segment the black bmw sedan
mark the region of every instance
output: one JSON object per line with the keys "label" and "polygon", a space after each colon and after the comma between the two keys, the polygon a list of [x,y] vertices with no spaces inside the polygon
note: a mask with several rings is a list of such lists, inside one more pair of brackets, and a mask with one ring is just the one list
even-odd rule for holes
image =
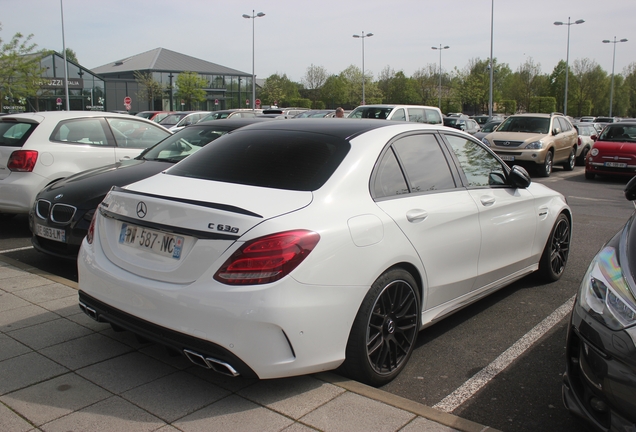
{"label": "black bmw sedan", "polygon": [[29,214],[29,223],[32,234],[32,243],[36,250],[51,255],[72,260],[76,259],[82,241],[86,234],[96,208],[113,186],[123,186],[154,175],[170,167],[219,137],[233,130],[249,124],[272,120],[265,118],[241,118],[233,119],[208,121],[191,125],[179,131],[152,147],[146,150],[134,159],[82,172],[53,183],[40,191]]}
{"label": "black bmw sedan", "polygon": [[[582,281],[573,309],[568,330],[566,354],[566,370],[562,391],[564,404],[570,412],[586,421],[590,426],[599,431],[636,431],[636,264],[636,213],[634,213],[624,226],[600,251],[593,259]],[[636,201],[636,176],[625,187],[625,197],[631,201]]]}

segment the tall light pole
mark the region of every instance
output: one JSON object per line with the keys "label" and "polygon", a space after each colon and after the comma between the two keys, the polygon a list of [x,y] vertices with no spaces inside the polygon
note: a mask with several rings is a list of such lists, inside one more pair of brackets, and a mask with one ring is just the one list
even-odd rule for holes
{"label": "tall light pole", "polygon": [[616,44],[620,42],[625,42],[629,41],[625,38],[617,41],[615,36],[613,41],[608,40],[604,40],[601,42],[606,43],[613,43],[614,48],[613,49],[613,61],[612,66],[611,85],[610,98],[609,117],[612,117],[613,101],[614,79],[615,54],[616,50]]}
{"label": "tall light pole", "polygon": [[493,40],[494,18],[494,0],[491,0],[491,30],[490,51],[489,74],[489,118],[492,118],[493,112],[493,74],[494,70],[493,61]]}
{"label": "tall light pole", "polygon": [[439,63],[439,107],[441,111],[441,104],[442,94],[441,90],[442,86],[442,67],[441,63],[442,59],[442,50],[448,49],[451,47],[447,46],[442,47],[441,43],[438,47],[434,47],[436,46],[430,47],[434,50],[439,50],[439,58],[440,56]]}
{"label": "tall light pole", "polygon": [[566,60],[566,77],[565,84],[564,107],[564,115],[567,115],[568,88],[569,66],[569,56],[570,34],[570,26],[574,24],[581,24],[585,22],[584,20],[580,19],[572,23],[570,21],[570,17],[568,17],[568,23],[559,22],[561,21],[554,22],[554,25],[559,26],[564,25],[568,25],[567,45]]}
{"label": "tall light pole", "polygon": [[69,91],[68,86],[68,67],[66,50],[65,46],[64,25],[63,4],[62,0],[60,0],[61,14],[62,36],[63,48],[64,70],[64,75],[66,106],[66,111],[70,111]]}
{"label": "tall light pole", "polygon": [[254,9],[251,15],[243,14],[242,16],[243,18],[252,19],[253,28],[252,29],[252,34],[253,38],[252,43],[252,97],[251,101],[252,109],[255,110],[255,70],[254,63],[255,65],[254,58],[255,47],[254,40],[255,42],[254,35],[254,22],[255,18],[265,16],[265,14],[261,12],[254,14]]}
{"label": "tall light pole", "polygon": [[358,35],[354,34],[353,37],[362,39],[362,105],[366,105],[365,94],[365,69],[364,60],[365,56],[364,47],[364,38],[373,36],[373,33],[367,33],[366,36],[363,30],[360,35]]}

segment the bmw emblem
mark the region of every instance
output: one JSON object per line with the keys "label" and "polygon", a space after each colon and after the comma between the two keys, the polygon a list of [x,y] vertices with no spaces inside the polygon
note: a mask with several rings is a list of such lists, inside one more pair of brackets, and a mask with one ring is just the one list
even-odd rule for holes
{"label": "bmw emblem", "polygon": [[56,199],[56,201],[61,199],[63,196],[63,194],[59,194],[55,196],[54,199],[55,201]]}
{"label": "bmw emblem", "polygon": [[137,216],[140,218],[144,218],[147,214],[147,206],[145,202],[139,202],[137,205],[136,210]]}

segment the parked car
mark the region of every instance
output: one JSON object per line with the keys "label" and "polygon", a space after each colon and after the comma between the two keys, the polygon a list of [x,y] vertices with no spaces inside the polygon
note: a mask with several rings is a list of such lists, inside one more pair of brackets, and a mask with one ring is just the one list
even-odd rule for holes
{"label": "parked car", "polygon": [[169,130],[173,132],[177,132],[185,127],[198,122],[202,120],[203,118],[208,116],[212,112],[206,111],[196,111],[198,112],[193,112],[186,115],[181,118],[175,125],[170,127]]}
{"label": "parked car", "polygon": [[299,114],[309,110],[305,108],[287,107],[289,108],[273,108],[263,109],[261,114],[268,116],[281,116],[286,119],[292,118]]}
{"label": "parked car", "polygon": [[363,105],[355,108],[346,118],[364,118],[406,121],[431,124],[443,124],[443,117],[441,111],[436,107],[413,105],[389,105]]}
{"label": "parked car", "polygon": [[487,135],[492,132],[496,130],[496,128],[500,125],[503,120],[504,119],[500,119],[496,120],[493,120],[487,123],[482,126],[480,131],[474,134],[475,138],[480,139],[480,140]]}
{"label": "parked car", "polygon": [[619,122],[609,124],[600,135],[592,147],[586,160],[585,171],[585,175],[586,179],[594,179],[596,175],[604,175],[630,177],[636,175],[636,122]]}
{"label": "parked car", "polygon": [[141,117],[146,118],[155,122],[158,123],[170,114],[173,113],[170,111],[141,111],[134,115]]}
{"label": "parked car", "polygon": [[487,115],[477,115],[475,116],[471,116],[470,118],[474,120],[483,128],[484,125],[493,121],[499,121],[499,122],[503,121],[504,117],[501,115],[495,115],[491,116]]}
{"label": "parked car", "polygon": [[[619,232],[605,244],[591,262],[580,285],[568,326],[566,345],[566,369],[563,379],[562,393],[565,406],[571,413],[585,421],[595,431],[636,431],[636,285],[634,278],[634,245],[636,241],[635,212]],[[636,200],[636,177],[630,180],[625,188],[625,197],[631,201]]]}
{"label": "parked car", "polygon": [[502,159],[510,164],[522,164],[529,167],[536,168],[538,174],[543,177],[548,177],[552,172],[553,164],[562,164],[564,169],[570,171],[574,169],[576,160],[577,132],[567,118],[559,114],[554,113],[550,114],[519,114],[510,116],[500,124],[496,130],[482,139],[484,143],[492,148]]}
{"label": "parked car", "polygon": [[480,125],[474,120],[469,118],[459,117],[444,117],[443,120],[444,125],[450,127],[464,131],[473,135],[481,130]]}
{"label": "parked car", "polygon": [[535,271],[546,281],[555,281],[563,274],[569,253],[571,213],[563,195],[532,181],[523,167],[508,167],[492,151],[468,134],[444,127],[415,123],[333,118],[264,122],[235,130],[162,173],[121,188],[113,188],[98,207],[78,257],[80,308],[93,318],[135,332],[184,354],[195,364],[234,376],[273,378],[306,374],[338,368],[354,379],[373,385],[383,385],[398,376],[413,351],[419,330],[491,292]]}
{"label": "parked car", "polygon": [[166,116],[163,120],[159,121],[159,124],[169,129],[178,124],[183,118],[189,114],[193,113],[195,111],[176,111],[178,112],[173,112]]}
{"label": "parked car", "polygon": [[594,120],[594,122],[601,123],[605,123],[605,124],[617,122],[620,120],[616,117],[596,117]]}
{"label": "parked car", "polygon": [[223,119],[238,118],[255,118],[260,112],[260,110],[242,109],[229,109],[227,110],[222,110],[214,111],[203,117],[200,122]]}
{"label": "parked car", "polygon": [[595,117],[593,116],[582,116],[581,118],[580,116],[579,122],[581,122],[590,123],[595,121]]}
{"label": "parked car", "polygon": [[592,123],[588,122],[580,122],[572,124],[578,132],[577,149],[577,155],[576,164],[581,166],[585,165],[586,158],[594,143],[597,138],[598,133]]}
{"label": "parked car", "polygon": [[163,171],[223,135],[240,127],[262,121],[262,119],[229,119],[210,122],[198,123],[175,133],[154,146],[144,151],[134,159],[84,171],[49,185],[38,193],[29,215],[29,222],[32,234],[32,243],[35,249],[44,253],[66,259],[76,260],[80,245],[87,232],[91,220],[98,205],[113,186],[122,186],[146,178]]}
{"label": "parked car", "polygon": [[292,118],[329,118],[335,116],[335,109],[329,109],[327,110],[310,110],[304,111],[300,113]]}
{"label": "parked car", "polygon": [[105,112],[71,111],[52,111],[9,115],[0,117],[0,214],[11,215],[28,213],[38,192],[47,185],[81,171],[136,157],[142,150],[155,144],[171,134],[168,130],[151,121],[130,115]]}

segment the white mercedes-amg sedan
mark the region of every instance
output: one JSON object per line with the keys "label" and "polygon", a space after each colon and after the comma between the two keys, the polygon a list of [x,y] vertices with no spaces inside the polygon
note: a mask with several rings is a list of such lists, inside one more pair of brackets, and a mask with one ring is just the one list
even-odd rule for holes
{"label": "white mercedes-amg sedan", "polygon": [[378,387],[398,376],[411,355],[420,330],[492,292],[536,271],[546,281],[555,281],[563,274],[569,254],[572,215],[563,195],[532,181],[523,168],[506,166],[490,149],[466,133],[442,126],[392,121],[337,119],[300,119],[292,121],[258,123],[230,132],[183,161],[158,174],[122,188],[114,187],[98,208],[78,256],[80,308],[94,319],[132,332],[186,355],[195,364],[229,375],[266,379],[337,369],[352,378]]}

